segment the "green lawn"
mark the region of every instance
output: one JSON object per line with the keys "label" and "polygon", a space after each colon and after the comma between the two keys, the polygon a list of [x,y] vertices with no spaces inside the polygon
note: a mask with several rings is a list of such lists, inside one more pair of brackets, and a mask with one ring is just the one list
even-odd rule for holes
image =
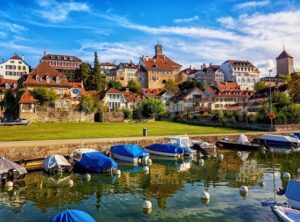
{"label": "green lawn", "polygon": [[36,140],[74,139],[97,138],[127,137],[142,136],[142,130],[144,127],[148,129],[148,136],[169,135],[181,135],[186,134],[190,135],[201,134],[211,134],[234,133],[243,132],[242,130],[218,127],[211,127],[190,125],[165,121],[156,121],[158,122],[144,123],[33,123],[27,126],[0,126],[0,141],[13,141]]}

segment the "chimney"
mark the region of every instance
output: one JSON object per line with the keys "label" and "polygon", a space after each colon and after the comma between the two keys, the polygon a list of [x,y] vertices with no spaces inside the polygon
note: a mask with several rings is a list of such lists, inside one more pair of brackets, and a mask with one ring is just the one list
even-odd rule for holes
{"label": "chimney", "polygon": [[189,68],[192,69],[192,68],[191,64]]}

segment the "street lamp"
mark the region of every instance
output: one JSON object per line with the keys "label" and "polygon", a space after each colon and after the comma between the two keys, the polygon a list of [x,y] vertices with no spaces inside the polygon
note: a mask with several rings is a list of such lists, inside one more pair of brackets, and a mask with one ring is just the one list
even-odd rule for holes
{"label": "street lamp", "polygon": [[273,122],[273,118],[271,117],[272,113],[272,99],[271,84],[271,74],[272,70],[269,70],[269,92],[270,106],[270,126],[272,131]]}

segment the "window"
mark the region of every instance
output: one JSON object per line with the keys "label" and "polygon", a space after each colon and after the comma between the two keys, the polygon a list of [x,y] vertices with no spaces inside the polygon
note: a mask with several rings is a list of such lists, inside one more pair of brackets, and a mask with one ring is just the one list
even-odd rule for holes
{"label": "window", "polygon": [[61,83],[61,80],[59,76],[57,76],[56,79],[56,83],[59,84]]}
{"label": "window", "polygon": [[18,70],[21,70],[22,67],[20,66],[18,66]]}
{"label": "window", "polygon": [[7,82],[5,85],[6,89],[10,89],[10,86]]}
{"label": "window", "polygon": [[46,78],[46,82],[49,83],[51,82],[51,77],[47,76]]}

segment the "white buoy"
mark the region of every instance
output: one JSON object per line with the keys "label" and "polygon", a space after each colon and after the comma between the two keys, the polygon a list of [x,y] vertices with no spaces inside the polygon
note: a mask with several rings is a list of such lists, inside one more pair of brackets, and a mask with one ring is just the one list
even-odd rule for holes
{"label": "white buoy", "polygon": [[239,156],[240,158],[242,154],[239,150],[237,153],[238,158]]}
{"label": "white buoy", "polygon": [[115,173],[116,176],[119,177],[121,176],[121,170],[116,170]]}
{"label": "white buoy", "polygon": [[13,190],[14,183],[12,181],[8,181],[5,183],[5,187],[7,191],[9,191]]}
{"label": "white buoy", "polygon": [[91,179],[91,174],[87,173],[86,172],[85,177],[86,181],[90,181]]}
{"label": "white buoy", "polygon": [[218,156],[220,160],[223,160],[224,159],[224,155],[223,154],[219,154],[219,156]]}
{"label": "white buoy", "polygon": [[74,181],[70,179],[68,182],[69,182],[69,187],[73,187],[74,183]]}
{"label": "white buoy", "polygon": [[291,178],[291,174],[287,172],[284,172],[282,176],[283,176],[284,179],[290,179]]}
{"label": "white buoy", "polygon": [[298,172],[300,175],[300,168],[298,168],[297,170],[297,174]]}
{"label": "white buoy", "polygon": [[148,165],[152,165],[152,159],[148,159]]}
{"label": "white buoy", "polygon": [[149,168],[148,166],[144,166],[143,169],[146,174],[148,174],[150,169]]}
{"label": "white buoy", "polygon": [[200,159],[199,161],[199,165],[202,166],[204,166],[205,162],[204,163],[204,159]]}
{"label": "white buoy", "polygon": [[210,198],[210,194],[208,192],[204,191],[202,191],[200,195],[200,198],[203,200],[209,200]]}
{"label": "white buoy", "polygon": [[240,192],[243,192],[248,193],[249,191],[248,187],[244,185],[240,186]]}
{"label": "white buoy", "polygon": [[152,212],[152,205],[151,201],[147,200],[145,200],[143,204],[143,209],[144,213],[149,214]]}

